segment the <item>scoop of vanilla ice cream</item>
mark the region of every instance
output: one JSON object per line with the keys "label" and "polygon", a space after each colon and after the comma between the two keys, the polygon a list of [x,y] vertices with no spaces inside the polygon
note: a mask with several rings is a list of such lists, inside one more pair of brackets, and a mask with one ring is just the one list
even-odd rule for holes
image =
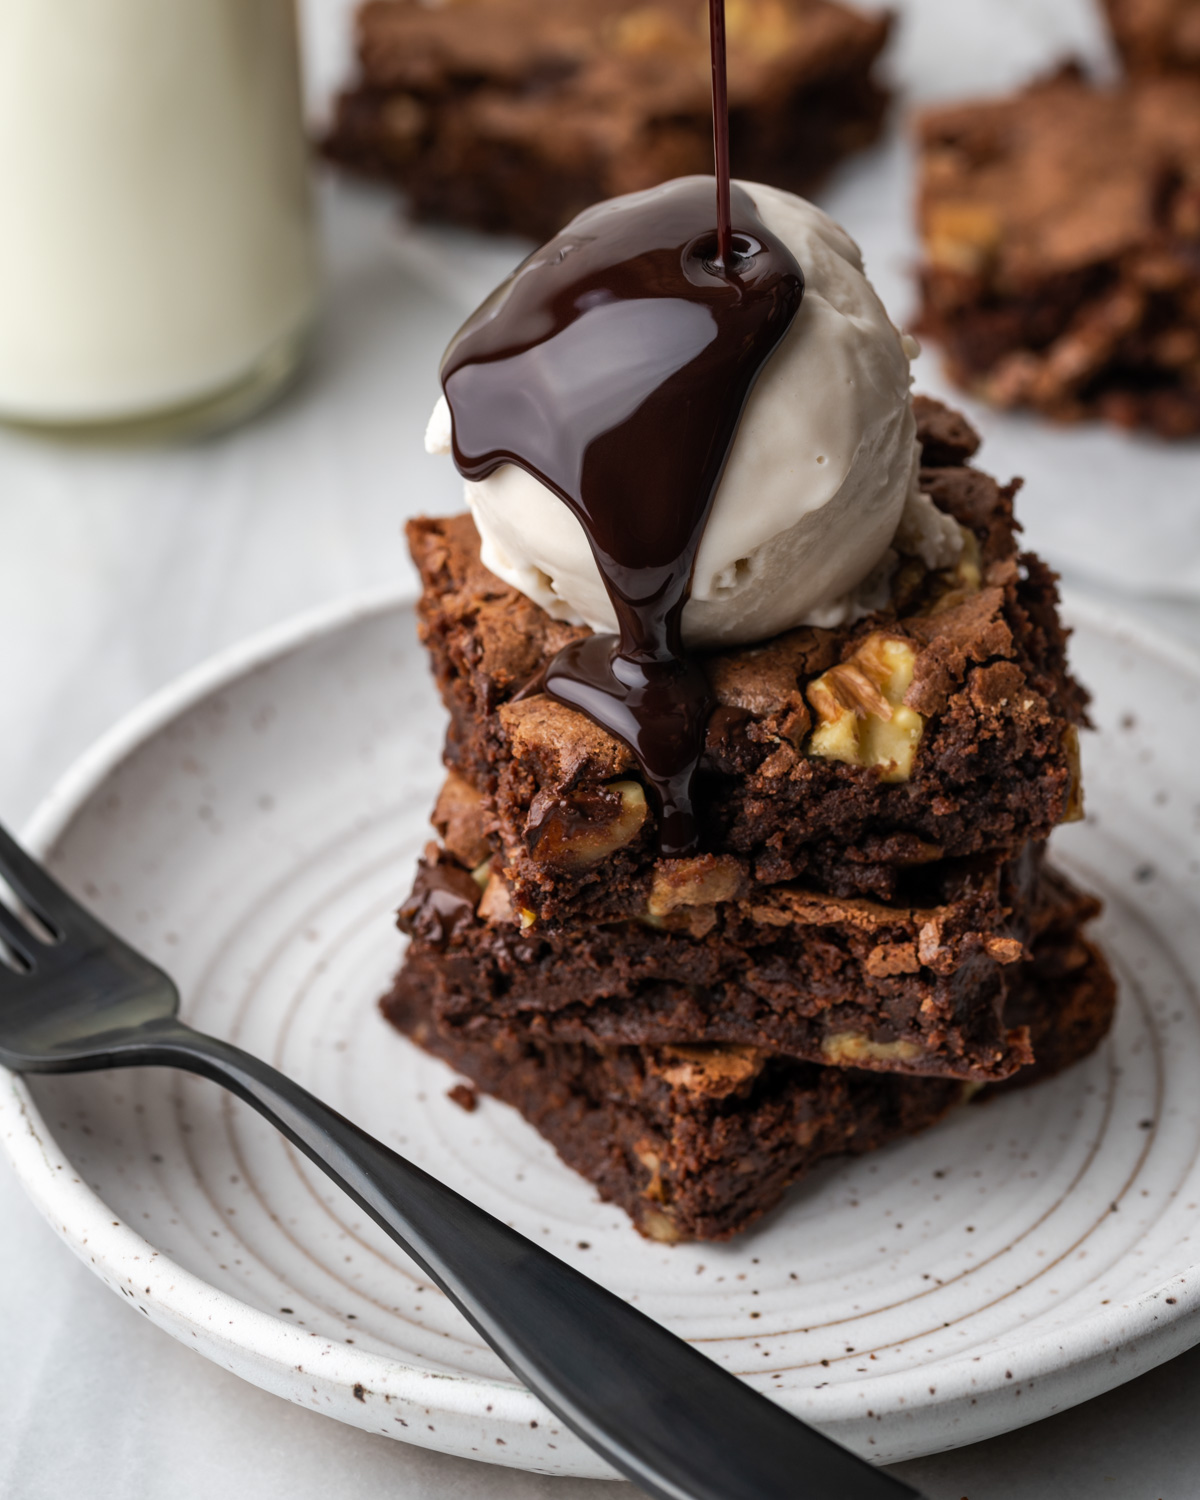
{"label": "scoop of vanilla ice cream", "polygon": [[[894,327],[863,272],[860,251],[846,233],[818,208],[791,193],[744,182],[765,225],[789,247],[805,272],[805,295],[796,317],[759,376],[746,405],[698,552],[683,628],[685,643],[700,648],[760,641],[799,624],[836,626],[883,602],[896,544],[933,567],[950,565],[962,550],[959,529],[918,490],[918,452],[910,395],[909,357],[917,348]],[[480,532],[484,565],[558,618],[613,632],[616,619],[580,522],[553,492],[516,465],[504,465],[482,482],[466,482],[466,499]],[[451,416],[443,397],[430,420],[425,445],[430,452],[451,451]]]}

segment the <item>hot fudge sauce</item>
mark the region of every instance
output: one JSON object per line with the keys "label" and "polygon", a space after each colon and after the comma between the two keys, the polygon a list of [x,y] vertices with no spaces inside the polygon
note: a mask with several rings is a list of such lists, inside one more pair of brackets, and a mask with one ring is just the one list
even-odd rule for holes
{"label": "hot fudge sauce", "polygon": [[[747,192],[729,185],[727,154],[718,143],[720,221],[715,225],[712,184],[691,178],[590,209],[524,262],[457,334],[442,365],[442,383],[452,418],[454,459],[464,477],[479,481],[507,462],[521,466],[557,494],[581,523],[616,613],[619,636],[596,635],[571,644],[550,662],[541,685],[550,696],[584,712],[631,747],[658,802],[660,853],[674,857],[695,849],[697,828],[690,792],[711,703],[705,674],[684,650],[680,625],[698,549],[739,420],[755,380],[794,318],[803,296],[804,276],[790,250],[767,230]],[[714,28],[714,87],[720,143],[724,121],[723,28]]]}

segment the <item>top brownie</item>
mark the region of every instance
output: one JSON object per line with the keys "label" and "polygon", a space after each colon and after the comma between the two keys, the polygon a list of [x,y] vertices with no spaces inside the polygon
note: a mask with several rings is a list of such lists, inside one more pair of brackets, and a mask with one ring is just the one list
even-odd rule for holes
{"label": "top brownie", "polygon": [[1105,0],[1105,6],[1117,46],[1128,68],[1133,72],[1155,72],[1185,70],[1200,73],[1200,0]]}
{"label": "top brownie", "polygon": [[939,108],[921,117],[919,219],[924,247],[922,329],[942,345],[952,378],[999,406],[1029,406],[1062,421],[1095,415],[1125,427],[1148,427],[1167,437],[1200,433],[1200,76],[1146,76],[1102,89],[1069,69],[1012,96]]}
{"label": "top brownie", "polygon": [[[357,13],[358,82],[340,97],[326,150],[355,169],[390,178],[407,191],[415,213],[546,239],[577,213],[599,200],[713,167],[708,30],[703,5],[694,0],[457,0],[432,6],[416,0],[370,0]],[[875,139],[887,99],[869,73],[888,36],[890,16],[867,16],[832,0],[742,0],[727,16],[731,158],[734,174],[805,191],[842,155]]]}
{"label": "top brownie", "polygon": [[[843,629],[799,628],[757,646],[718,651],[703,658],[716,702],[695,790],[704,852],[693,858],[659,859],[655,814],[629,750],[587,718],[537,692],[519,696],[555,652],[588,629],[558,622],[483,567],[471,517],[411,521],[408,540],[423,582],[418,621],[450,716],[445,762],[484,797],[487,844],[473,851],[480,861],[495,857],[527,925],[670,913],[677,907],[736,899],[756,884],[795,882],[833,895],[920,901],[924,871],[935,862],[1014,854],[1080,809],[1076,727],[1084,721],[1085,696],[1067,670],[1053,574],[1033,555],[1018,553],[1012,507],[1016,483],[1003,487],[968,462],[979,441],[963,419],[932,401],[917,397],[923,488],[964,529],[964,557],[955,570],[932,574],[913,558],[900,561],[889,607]],[[455,848],[454,807],[440,805],[437,820],[448,847]]]}

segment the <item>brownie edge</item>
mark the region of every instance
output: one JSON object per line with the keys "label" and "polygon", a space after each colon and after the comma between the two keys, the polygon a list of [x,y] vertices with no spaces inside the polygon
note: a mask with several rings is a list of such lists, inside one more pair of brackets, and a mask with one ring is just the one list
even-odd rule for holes
{"label": "brownie edge", "polygon": [[[873,1073],[797,1061],[745,1046],[688,1045],[646,1048],[545,1042],[510,1025],[480,1041],[443,1033],[434,1021],[431,977],[439,956],[427,954],[402,969],[380,1006],[390,1023],[469,1078],[475,1086],[516,1108],[555,1147],[561,1158],[627,1212],[640,1232],[657,1241],[722,1240],[740,1232],[780,1201],[790,1184],[827,1158],[869,1151],[931,1125],[970,1092],[970,1087],[948,1079]],[[1080,932],[1098,906],[1055,875],[1046,886],[1038,930],[1013,1012],[1031,1027],[1035,1065],[983,1095],[1050,1076],[1092,1052],[1112,1024],[1116,987],[1103,955]]]}
{"label": "brownie edge", "polygon": [[1042,849],[1031,845],[1019,859],[994,867],[947,873],[943,902],[916,909],[821,896],[787,885],[649,922],[584,923],[558,933],[520,926],[503,879],[494,868],[461,865],[448,849],[430,845],[397,922],[411,938],[407,961],[429,974],[435,1022],[444,1034],[476,1039],[512,1026],[548,1041],[644,1045],[714,1043],[744,1045],[817,1063],[984,1083],[1004,1078],[1032,1060],[1027,1026],[1007,1023],[1003,1012],[1038,911]]}

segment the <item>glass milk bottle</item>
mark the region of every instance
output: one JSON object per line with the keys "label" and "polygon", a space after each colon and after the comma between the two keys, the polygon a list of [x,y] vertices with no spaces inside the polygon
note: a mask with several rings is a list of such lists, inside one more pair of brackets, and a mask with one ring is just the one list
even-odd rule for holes
{"label": "glass milk bottle", "polygon": [[316,259],[303,129],[294,0],[0,0],[0,420],[86,434],[158,434],[207,430],[237,419],[265,401],[293,373],[316,303]]}

